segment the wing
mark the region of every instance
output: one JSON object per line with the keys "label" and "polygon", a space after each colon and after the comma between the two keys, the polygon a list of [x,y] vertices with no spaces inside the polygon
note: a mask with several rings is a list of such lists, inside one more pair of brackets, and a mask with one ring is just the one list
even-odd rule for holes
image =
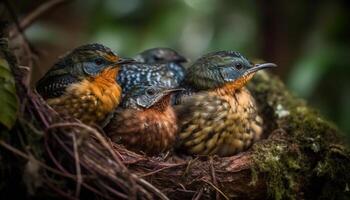
{"label": "wing", "polygon": [[78,82],[78,79],[69,73],[67,69],[70,65],[71,67],[73,61],[69,58],[66,59],[61,59],[46,73],[44,77],[37,82],[36,87],[37,90],[41,96],[45,99],[57,97],[62,95],[64,92],[67,86],[73,83]]}
{"label": "wing", "polygon": [[38,82],[36,88],[39,93],[45,99],[57,97],[61,96],[64,92],[67,86],[78,81],[77,80],[76,78],[68,74],[63,74],[63,75],[47,77],[45,77]]}

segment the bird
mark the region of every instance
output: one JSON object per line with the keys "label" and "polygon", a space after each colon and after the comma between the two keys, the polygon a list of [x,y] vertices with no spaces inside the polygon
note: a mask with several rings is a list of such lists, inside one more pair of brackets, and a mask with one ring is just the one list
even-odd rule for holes
{"label": "bird", "polygon": [[142,63],[155,64],[162,64],[166,63],[168,68],[169,68],[175,72],[178,79],[183,80],[185,75],[185,69],[183,65],[183,63],[187,63],[189,60],[183,56],[173,49],[164,47],[156,47],[158,48],[154,48],[148,49],[138,54],[134,57],[135,60]]}
{"label": "bird", "polygon": [[176,94],[176,99],[174,108],[178,119],[178,126],[179,130],[175,147],[177,150],[193,155],[216,155],[224,157],[234,155],[248,148],[256,141],[260,138],[263,130],[263,121],[258,112],[257,105],[254,98],[245,86],[248,81],[252,78],[257,71],[268,68],[276,67],[277,65],[273,63],[258,64],[254,65],[246,58],[238,52],[232,51],[219,51],[207,54],[197,60],[193,65],[189,67],[184,81],[181,86],[186,90]]}
{"label": "bird", "polygon": [[151,155],[159,154],[167,150],[171,149],[175,140],[177,131],[177,121],[175,113],[170,103],[170,97],[172,93],[182,89],[180,88],[169,88],[156,85],[152,85],[140,84],[132,88],[123,100],[122,105],[117,108],[111,120],[104,129],[105,133],[110,137],[113,142],[124,144],[129,149],[146,153],[146,154]]}
{"label": "bird", "polygon": [[159,47],[146,50],[136,55],[134,58],[138,63],[128,64],[122,65],[120,72],[117,78],[118,84],[119,82],[123,89],[123,96],[125,96],[132,87],[141,83],[151,85],[160,85],[166,87],[170,87],[177,88],[183,80],[185,76],[185,68],[181,65],[189,60],[179,54],[174,50],[169,48]]}
{"label": "bird", "polygon": [[156,63],[177,63],[179,64],[184,63],[188,61],[188,59],[181,55],[176,51],[174,49],[163,47],[156,47],[158,48],[153,48],[145,50],[134,57],[135,60],[144,63],[151,63],[149,64]]}
{"label": "bird", "polygon": [[102,123],[106,116],[113,111],[119,104],[121,100],[121,94],[122,90],[115,80],[121,64],[133,62],[133,59],[123,58],[116,54],[109,48],[101,44],[94,43],[80,46],[62,56],[36,84],[36,90],[50,106],[60,114],[66,117],[72,117],[77,119],[86,124],[98,124]]}

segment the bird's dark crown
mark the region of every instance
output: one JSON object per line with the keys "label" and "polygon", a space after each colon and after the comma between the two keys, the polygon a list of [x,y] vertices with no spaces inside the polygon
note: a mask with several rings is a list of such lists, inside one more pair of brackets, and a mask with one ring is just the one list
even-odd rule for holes
{"label": "bird's dark crown", "polygon": [[259,67],[259,65],[254,65],[246,58],[238,52],[232,51],[220,51],[207,54],[198,59],[193,65],[188,68],[187,74],[185,79],[186,83],[197,89],[210,89],[217,88],[223,86],[227,83],[232,83],[245,77],[252,74],[257,71],[264,68],[275,66],[274,64],[268,65],[264,65],[263,67]]}
{"label": "bird's dark crown", "polygon": [[90,76],[94,76],[100,73],[104,69],[111,66],[115,65],[116,62],[119,61],[119,57],[114,53],[107,47],[101,44],[95,44],[88,44],[78,47],[62,56],[54,65],[48,72],[45,76],[54,76],[66,74],[68,73],[76,77],[76,78]]}
{"label": "bird's dark crown", "polygon": [[91,51],[91,50],[104,52],[108,53],[112,53],[112,50],[109,48],[101,44],[96,43],[92,43],[90,44],[86,44],[81,46],[74,49],[73,52],[76,51],[74,52],[85,51]]}
{"label": "bird's dark crown", "polygon": [[117,54],[116,54],[109,48],[101,44],[93,43],[95,44],[88,44],[78,47],[64,55],[63,60],[71,58],[72,59],[77,63],[82,62],[90,61],[94,61],[97,59],[101,59],[101,62],[106,61],[110,63],[116,62],[119,58]]}
{"label": "bird's dark crown", "polygon": [[146,50],[137,55],[135,58],[137,61],[147,63],[166,63],[170,62],[181,63],[187,62],[187,59],[174,50],[170,48],[162,47],[157,47],[159,48],[154,48]]}

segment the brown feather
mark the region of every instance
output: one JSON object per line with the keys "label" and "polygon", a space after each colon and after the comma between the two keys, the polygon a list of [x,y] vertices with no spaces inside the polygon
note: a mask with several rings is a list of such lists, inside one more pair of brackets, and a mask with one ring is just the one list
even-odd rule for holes
{"label": "brown feather", "polygon": [[111,121],[105,128],[105,132],[111,137],[114,142],[122,143],[129,148],[135,150],[142,151],[149,154],[159,153],[169,149],[175,141],[175,136],[177,129],[176,117],[172,107],[169,104],[170,99],[166,97],[148,109],[141,110],[133,109],[126,109],[118,108],[113,119]]}

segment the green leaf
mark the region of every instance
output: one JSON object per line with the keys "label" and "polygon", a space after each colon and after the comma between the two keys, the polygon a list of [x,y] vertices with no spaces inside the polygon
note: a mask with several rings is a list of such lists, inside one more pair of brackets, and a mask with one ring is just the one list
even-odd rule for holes
{"label": "green leaf", "polygon": [[18,107],[18,101],[16,93],[15,81],[8,62],[4,58],[0,58],[0,124],[4,125],[6,128],[11,129],[14,124],[16,120]]}

